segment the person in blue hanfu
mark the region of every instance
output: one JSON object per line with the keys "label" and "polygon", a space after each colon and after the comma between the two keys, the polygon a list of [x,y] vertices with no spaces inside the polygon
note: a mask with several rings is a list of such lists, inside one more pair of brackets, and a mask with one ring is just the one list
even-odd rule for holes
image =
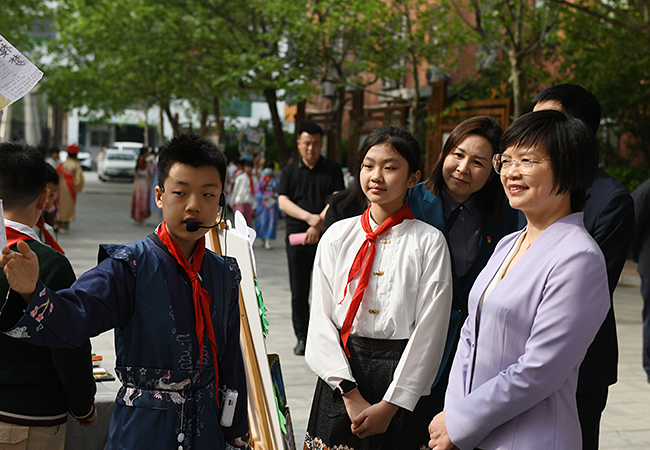
{"label": "person in blue hanfu", "polygon": [[[159,184],[156,188],[156,203],[163,211],[164,221],[146,238],[129,244],[100,246],[98,265],[81,276],[69,289],[53,292],[38,277],[38,259],[25,243],[18,243],[18,253],[4,247],[0,261],[11,287],[2,315],[19,313],[19,322],[2,327],[5,334],[37,344],[72,348],[107,330],[115,328],[116,371],[122,383],[117,396],[108,436],[108,449],[167,450],[249,448],[246,380],[240,348],[239,309],[238,305],[240,272],[235,260],[221,257],[205,249],[205,228],[196,227],[213,225],[224,202],[222,190],[227,161],[221,151],[207,139],[190,133],[173,139],[161,151],[158,168]],[[238,391],[231,424],[227,419],[231,412],[225,408],[219,391]]]}

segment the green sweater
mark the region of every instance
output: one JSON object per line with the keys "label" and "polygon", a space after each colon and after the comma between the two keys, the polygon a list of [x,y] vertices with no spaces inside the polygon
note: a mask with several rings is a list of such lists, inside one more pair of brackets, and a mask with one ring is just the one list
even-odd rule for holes
{"label": "green sweater", "polygon": [[[34,426],[49,426],[66,422],[68,410],[77,418],[83,418],[92,413],[96,387],[92,372],[91,349],[90,341],[75,349],[60,349],[36,346],[21,340],[12,338],[0,333],[0,421],[10,423]],[[76,277],[68,259],[48,246],[36,241],[27,241],[28,245],[38,256],[40,268],[40,276],[46,286],[55,290],[71,287]],[[0,297],[3,308],[9,287],[5,274],[0,270]],[[0,323],[17,320],[16,314],[23,315],[22,311],[4,311],[0,312]]]}

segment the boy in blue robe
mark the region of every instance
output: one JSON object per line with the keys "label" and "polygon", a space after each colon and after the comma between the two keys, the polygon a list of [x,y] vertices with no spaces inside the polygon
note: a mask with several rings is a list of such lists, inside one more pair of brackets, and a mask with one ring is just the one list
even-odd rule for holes
{"label": "boy in blue robe", "polygon": [[[164,222],[147,238],[129,244],[100,246],[98,265],[81,276],[70,289],[54,292],[46,288],[38,277],[38,259],[27,245],[17,245],[20,253],[4,248],[0,261],[11,287],[3,312],[26,311],[15,324],[0,324],[5,334],[37,344],[71,348],[111,328],[115,328],[116,372],[122,382],[109,428],[108,449],[164,450],[249,448],[246,381],[240,347],[239,322],[239,268],[233,259],[223,258],[205,249],[206,226],[213,225],[222,205],[226,163],[224,155],[207,139],[191,134],[174,138],[161,150],[158,168],[159,185],[156,189],[156,203],[163,211]],[[220,424],[224,403],[217,389],[238,391],[232,424]]]}

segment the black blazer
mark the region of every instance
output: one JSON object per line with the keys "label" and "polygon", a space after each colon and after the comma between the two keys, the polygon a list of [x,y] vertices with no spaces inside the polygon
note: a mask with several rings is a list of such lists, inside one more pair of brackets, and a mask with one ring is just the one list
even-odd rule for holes
{"label": "black blazer", "polygon": [[607,387],[617,381],[618,350],[616,328],[613,306],[613,293],[619,280],[634,235],[635,221],[633,200],[625,187],[617,180],[602,170],[598,170],[594,184],[587,190],[587,198],[584,208],[584,226],[598,244],[604,256],[606,263],[611,306],[607,316],[590,347],[581,365],[579,374],[577,392],[582,393]]}

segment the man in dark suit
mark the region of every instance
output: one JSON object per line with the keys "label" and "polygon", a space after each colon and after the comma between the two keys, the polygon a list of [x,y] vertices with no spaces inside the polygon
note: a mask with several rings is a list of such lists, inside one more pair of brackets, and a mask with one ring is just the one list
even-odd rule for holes
{"label": "man in dark suit", "polygon": [[[576,397],[583,438],[583,450],[598,449],[599,427],[601,416],[606,404],[609,386],[617,382],[617,371],[618,353],[616,327],[613,306],[613,295],[626,259],[634,231],[634,205],[631,196],[623,185],[600,168],[593,183],[587,192],[587,198],[584,208],[584,225],[599,246],[605,258],[607,269],[609,293],[612,304],[605,320],[588,350],[580,368]],[[596,133],[600,124],[601,108],[598,99],[584,87],[576,84],[559,84],[542,91],[533,99],[535,111],[546,109],[558,110],[582,120]]]}
{"label": "man in dark suit", "polygon": [[632,244],[631,251],[633,260],[638,263],[637,270],[641,279],[641,293],[644,303],[642,312],[643,324],[643,366],[646,373],[648,382],[650,383],[650,178],[636,188],[631,194],[634,201],[636,226],[634,237]]}

